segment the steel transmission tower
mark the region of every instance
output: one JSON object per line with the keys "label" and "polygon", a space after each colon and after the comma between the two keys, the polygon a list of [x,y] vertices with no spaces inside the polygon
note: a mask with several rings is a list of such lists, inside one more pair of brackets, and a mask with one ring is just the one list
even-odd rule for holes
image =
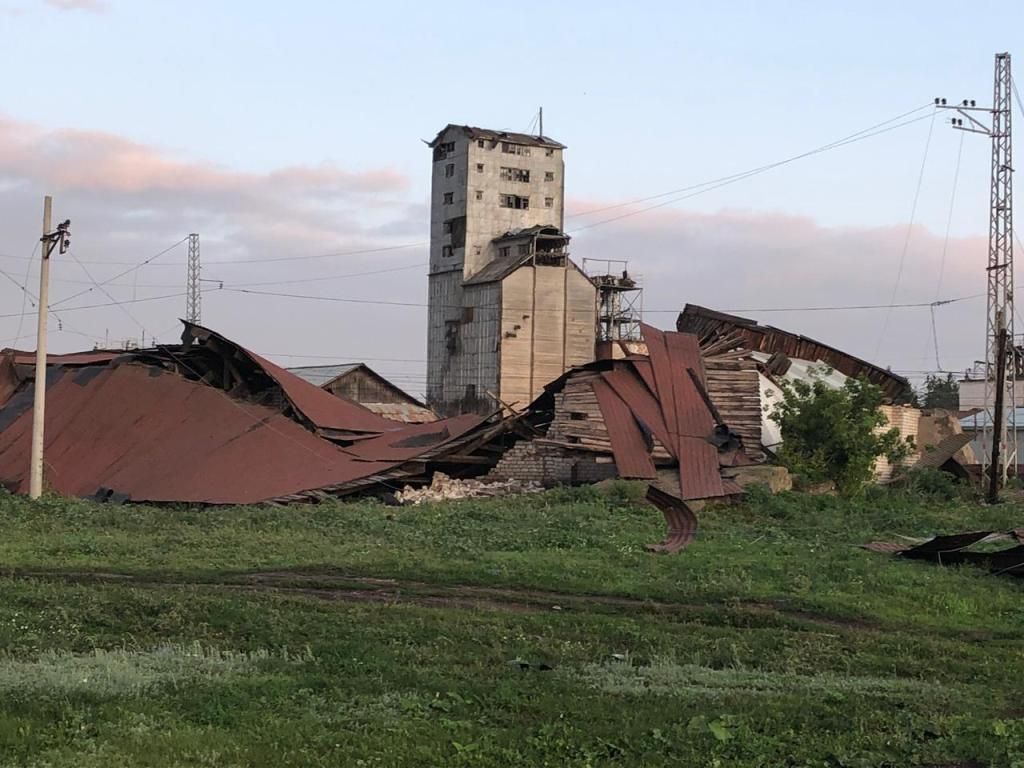
{"label": "steel transmission tower", "polygon": [[[1011,134],[1012,94],[1011,58],[1009,53],[997,53],[995,59],[992,108],[976,107],[974,100],[965,100],[959,105],[947,105],[945,99],[936,99],[937,107],[955,110],[962,117],[953,117],[952,124],[955,129],[989,135],[992,147],[989,239],[987,271],[987,298],[984,421],[982,439],[982,466],[989,480],[988,500],[995,501],[998,489],[1012,470],[1015,474],[1017,461],[1015,381],[1018,369],[1014,335],[1012,177],[1013,172]],[[974,117],[973,113],[990,113],[990,125]],[[1011,416],[1009,429],[1006,417],[1007,408]]]}
{"label": "steel transmission tower", "polygon": [[198,234],[189,234],[186,297],[186,308],[185,319],[189,322],[197,324],[201,323],[200,262],[200,247]]}

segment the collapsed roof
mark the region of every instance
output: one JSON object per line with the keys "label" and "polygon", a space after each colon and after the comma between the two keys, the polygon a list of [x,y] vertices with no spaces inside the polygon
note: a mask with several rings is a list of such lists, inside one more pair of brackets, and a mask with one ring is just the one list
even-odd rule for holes
{"label": "collapsed roof", "polygon": [[593,469],[584,457],[611,455],[616,476],[667,482],[661,468],[674,472],[678,480],[668,484],[672,493],[687,501],[719,497],[739,493],[741,488],[721,476],[721,467],[750,461],[740,454],[738,438],[729,431],[708,396],[706,372],[695,335],[660,331],[644,324],[642,330],[650,357],[634,356],[617,360],[601,360],[569,371],[546,387],[544,392],[529,408],[529,419],[544,433],[511,449],[492,472],[492,476],[515,476],[521,465],[519,455],[533,448],[532,460],[543,464],[548,457],[536,455],[536,448],[545,447],[561,453],[565,459],[547,462],[560,471],[575,455],[581,460],[570,469],[578,476]]}
{"label": "collapsed roof", "polygon": [[[509,429],[509,421],[493,424],[478,415],[462,416],[428,424],[409,425],[385,419],[352,402],[326,392],[206,328],[186,323],[182,344],[120,353],[105,352],[50,357],[47,372],[45,478],[48,489],[69,496],[130,499],[134,501],[226,504],[313,499],[423,477],[435,466],[487,464],[486,457],[470,455]],[[5,350],[0,356],[0,484],[18,493],[27,490],[33,397],[31,354]]]}
{"label": "collapsed roof", "polygon": [[804,336],[761,324],[749,319],[716,311],[688,303],[677,318],[677,330],[697,335],[703,347],[708,347],[714,341],[727,338],[736,339],[745,349],[770,354],[779,354],[812,362],[823,362],[848,377],[863,377],[880,388],[887,400],[892,401],[909,391],[910,385],[907,379],[881,367]]}

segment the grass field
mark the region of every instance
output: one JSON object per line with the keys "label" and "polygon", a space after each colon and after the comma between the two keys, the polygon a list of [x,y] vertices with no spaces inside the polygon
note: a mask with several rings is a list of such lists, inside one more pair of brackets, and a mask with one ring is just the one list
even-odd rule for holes
{"label": "grass field", "polygon": [[878,492],[858,501],[790,494],[704,510],[697,542],[678,556],[654,556],[642,548],[664,534],[659,514],[636,499],[636,489],[620,483],[602,492],[588,488],[499,500],[395,509],[366,501],[294,508],[168,509],[99,506],[50,498],[36,504],[0,495],[0,764],[15,766],[936,766],[1024,766],[1024,582],[967,568],[945,569],[862,551],[855,545],[873,539],[1024,525],[1021,503],[993,506]]}

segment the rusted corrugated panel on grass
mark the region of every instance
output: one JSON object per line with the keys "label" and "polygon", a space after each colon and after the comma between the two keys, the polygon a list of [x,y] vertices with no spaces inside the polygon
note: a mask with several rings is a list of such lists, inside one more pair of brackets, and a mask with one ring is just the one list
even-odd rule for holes
{"label": "rusted corrugated panel on grass", "polygon": [[591,383],[607,427],[618,472],[622,478],[647,479],[656,477],[656,470],[650,455],[650,450],[636,421],[630,408],[603,379],[596,379]]}
{"label": "rusted corrugated panel on grass", "polygon": [[976,531],[935,537],[922,543],[914,545],[888,542],[871,542],[862,546],[870,551],[893,554],[903,558],[929,561],[941,565],[974,565],[986,568],[996,575],[1011,575],[1024,579],[1024,545],[1018,544],[1007,549],[974,551],[969,548],[977,544],[991,544],[998,541],[1012,540],[1020,541],[1019,528],[1008,532]]}
{"label": "rusted corrugated panel on grass", "polygon": [[645,547],[650,551],[674,554],[689,545],[693,540],[696,534],[698,524],[697,519],[693,512],[682,500],[652,485],[647,490],[646,499],[652,504],[662,511],[669,529],[665,540],[658,544],[652,544]]}

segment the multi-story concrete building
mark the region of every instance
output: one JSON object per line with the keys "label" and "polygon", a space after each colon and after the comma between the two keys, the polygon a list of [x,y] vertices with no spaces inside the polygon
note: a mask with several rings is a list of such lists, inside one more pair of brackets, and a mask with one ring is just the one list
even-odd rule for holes
{"label": "multi-story concrete building", "polygon": [[448,124],[430,144],[433,154],[429,295],[427,404],[442,414],[491,411],[499,400],[524,407],[550,382],[572,366],[590,361],[594,357],[597,289],[569,257],[569,237],[562,232],[564,201],[563,145],[549,138]]}

